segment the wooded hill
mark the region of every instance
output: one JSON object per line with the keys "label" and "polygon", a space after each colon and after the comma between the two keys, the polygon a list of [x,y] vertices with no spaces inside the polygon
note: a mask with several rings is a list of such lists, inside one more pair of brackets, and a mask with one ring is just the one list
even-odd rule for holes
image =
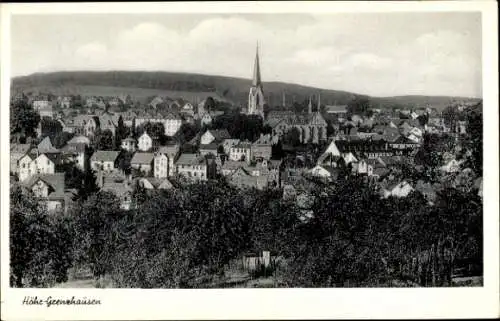
{"label": "wooded hill", "polygon": [[[138,100],[142,100],[154,95],[162,95],[174,98],[182,97],[189,100],[201,100],[210,95],[219,100],[229,101],[238,106],[245,106],[248,98],[248,90],[251,84],[250,79],[187,73],[131,71],[106,71],[102,72],[88,71],[66,71],[68,72],[37,73],[26,76],[12,78],[12,92],[49,92],[59,95],[72,94],[106,96],[113,96],[123,94],[129,94]],[[478,101],[479,99],[460,97],[438,96],[419,96],[371,97],[365,95],[343,91],[317,88],[281,82],[263,82],[267,102],[272,106],[277,106],[282,104],[283,93],[285,93],[287,105],[291,105],[295,101],[301,103],[312,95],[316,96],[321,93],[321,102],[326,105],[341,104],[346,104],[352,99],[353,95],[363,96],[369,98],[374,108],[409,107],[424,107],[428,104],[440,110],[444,109],[452,100]]]}

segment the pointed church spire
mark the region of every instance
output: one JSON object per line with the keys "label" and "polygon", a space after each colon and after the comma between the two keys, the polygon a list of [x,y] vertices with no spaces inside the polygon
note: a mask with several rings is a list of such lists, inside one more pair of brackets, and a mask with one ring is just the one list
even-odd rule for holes
{"label": "pointed church spire", "polygon": [[311,114],[312,112],[312,104],[311,95],[309,98],[308,111],[308,113]]}
{"label": "pointed church spire", "polygon": [[283,107],[286,107],[286,98],[285,93],[283,90],[282,99],[282,103]]}
{"label": "pointed church spire", "polygon": [[256,53],[254,67],[254,72],[252,82],[252,86],[257,87],[257,86],[261,86],[260,63],[259,65],[259,46],[257,41]]}
{"label": "pointed church spire", "polygon": [[319,92],[318,96],[318,100],[317,111],[318,112],[320,111],[321,101],[321,95]]}

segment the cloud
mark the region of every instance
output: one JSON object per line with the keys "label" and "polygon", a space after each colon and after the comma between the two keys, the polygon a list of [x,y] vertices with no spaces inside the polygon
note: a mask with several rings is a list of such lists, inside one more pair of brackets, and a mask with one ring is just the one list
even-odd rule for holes
{"label": "cloud", "polygon": [[[264,81],[283,81],[318,87],[352,91],[374,95],[428,94],[437,95],[479,95],[481,86],[480,23],[477,31],[471,27],[454,29],[450,22],[446,28],[440,28],[442,19],[420,19],[407,28],[398,28],[412,19],[395,15],[382,18],[376,15],[316,15],[305,23],[300,23],[300,17],[294,17],[296,24],[288,23],[286,27],[273,27],[272,19],[252,19],[251,15],[245,16],[205,16],[186,29],[160,20],[147,20],[119,28],[107,37],[101,28],[96,28],[92,41],[80,43],[75,31],[74,43],[67,42],[56,51],[51,47],[36,37],[36,32],[23,34],[24,46],[18,46],[19,57],[13,55],[14,67],[34,72],[43,69],[156,70],[190,72],[251,78],[256,42],[260,44],[261,70]],[[29,59],[30,55],[37,57],[36,62]]]}
{"label": "cloud", "polygon": [[91,60],[97,56],[101,56],[106,54],[107,52],[107,47],[103,44],[96,42],[92,42],[94,43],[88,43],[76,49],[75,54],[79,57],[83,59],[87,59]]}

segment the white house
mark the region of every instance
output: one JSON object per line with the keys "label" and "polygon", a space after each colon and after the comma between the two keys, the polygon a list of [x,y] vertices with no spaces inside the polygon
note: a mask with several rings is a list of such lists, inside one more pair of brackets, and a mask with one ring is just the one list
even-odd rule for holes
{"label": "white house", "polygon": [[167,113],[169,114],[165,115],[163,123],[165,128],[165,135],[170,136],[174,136],[182,126],[182,119],[179,115],[172,113]]}
{"label": "white house", "polygon": [[185,177],[191,180],[198,181],[203,181],[207,180],[208,173],[208,169],[207,162],[204,156],[198,155],[197,154],[183,153],[176,162],[176,172],[180,175]]}
{"label": "white house", "polygon": [[175,145],[171,145],[161,146],[158,150],[157,155],[161,154],[165,155],[168,159],[167,170],[167,176],[173,176],[175,173],[175,162],[178,156],[180,151],[180,146],[177,144],[173,144]]}
{"label": "white house", "polygon": [[165,178],[169,176],[168,174],[169,164],[169,157],[162,153],[156,153],[154,157],[154,177],[157,178]]}
{"label": "white house", "polygon": [[145,114],[140,116],[136,116],[135,123],[136,128],[143,124],[148,122],[153,123],[162,123],[164,126],[164,134],[168,136],[174,136],[182,125],[182,117],[175,113],[170,112],[165,115],[159,113],[155,115],[151,115]]}
{"label": "white house", "polygon": [[57,158],[57,156],[52,154],[40,154],[31,162],[31,166],[32,174],[54,174],[55,172],[55,158]]}
{"label": "white house", "polygon": [[240,161],[244,160],[245,161],[250,162],[252,158],[251,159],[252,144],[249,142],[241,142],[236,145],[230,148],[229,159],[233,161]]}
{"label": "white house", "polygon": [[18,173],[18,170],[19,160],[27,154],[30,149],[30,144],[11,144],[10,147],[10,171],[13,173]]}
{"label": "white house", "polygon": [[361,175],[365,175],[372,176],[373,174],[373,165],[371,164],[366,160],[360,160],[357,164],[357,173]]}
{"label": "white house", "polygon": [[335,140],[332,140],[331,142],[325,151],[318,159],[317,164],[320,165],[324,165],[328,164],[333,157],[341,157],[341,154],[336,144],[335,145]]}
{"label": "white house", "polygon": [[146,133],[148,132],[145,132],[139,137],[138,142],[138,149],[141,151],[150,151],[153,146],[153,141],[151,137]]}
{"label": "white house", "polygon": [[224,152],[225,154],[229,155],[231,147],[232,147],[238,144],[241,141],[238,139],[224,139],[222,146],[223,146]]}
{"label": "white house", "polygon": [[26,154],[20,158],[18,162],[18,168],[17,166],[18,172],[18,177],[21,182],[28,180],[31,176],[35,174],[32,170],[31,162],[32,163],[34,159],[33,157],[28,154]]}

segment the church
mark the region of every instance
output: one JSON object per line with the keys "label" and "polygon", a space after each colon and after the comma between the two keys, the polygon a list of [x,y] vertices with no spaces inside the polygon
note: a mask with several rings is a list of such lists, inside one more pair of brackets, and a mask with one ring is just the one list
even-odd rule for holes
{"label": "church", "polygon": [[249,92],[247,114],[250,115],[260,115],[264,120],[264,107],[265,101],[263,89],[260,72],[259,58],[258,47],[257,48],[254,66],[254,71],[252,80],[252,84]]}
{"label": "church", "polygon": [[259,115],[263,119],[265,124],[269,125],[272,129],[272,139],[273,143],[277,143],[281,136],[293,128],[297,128],[300,135],[300,141],[303,143],[312,143],[316,144],[327,139],[327,123],[320,112],[320,97],[318,100],[318,105],[315,112],[312,111],[312,102],[310,98],[307,113],[295,113],[291,111],[277,112],[270,112],[265,118],[264,113],[264,108],[265,102],[263,88],[261,79],[258,46],[257,48],[254,65],[252,84],[249,91],[248,104],[246,114],[251,115]]}

